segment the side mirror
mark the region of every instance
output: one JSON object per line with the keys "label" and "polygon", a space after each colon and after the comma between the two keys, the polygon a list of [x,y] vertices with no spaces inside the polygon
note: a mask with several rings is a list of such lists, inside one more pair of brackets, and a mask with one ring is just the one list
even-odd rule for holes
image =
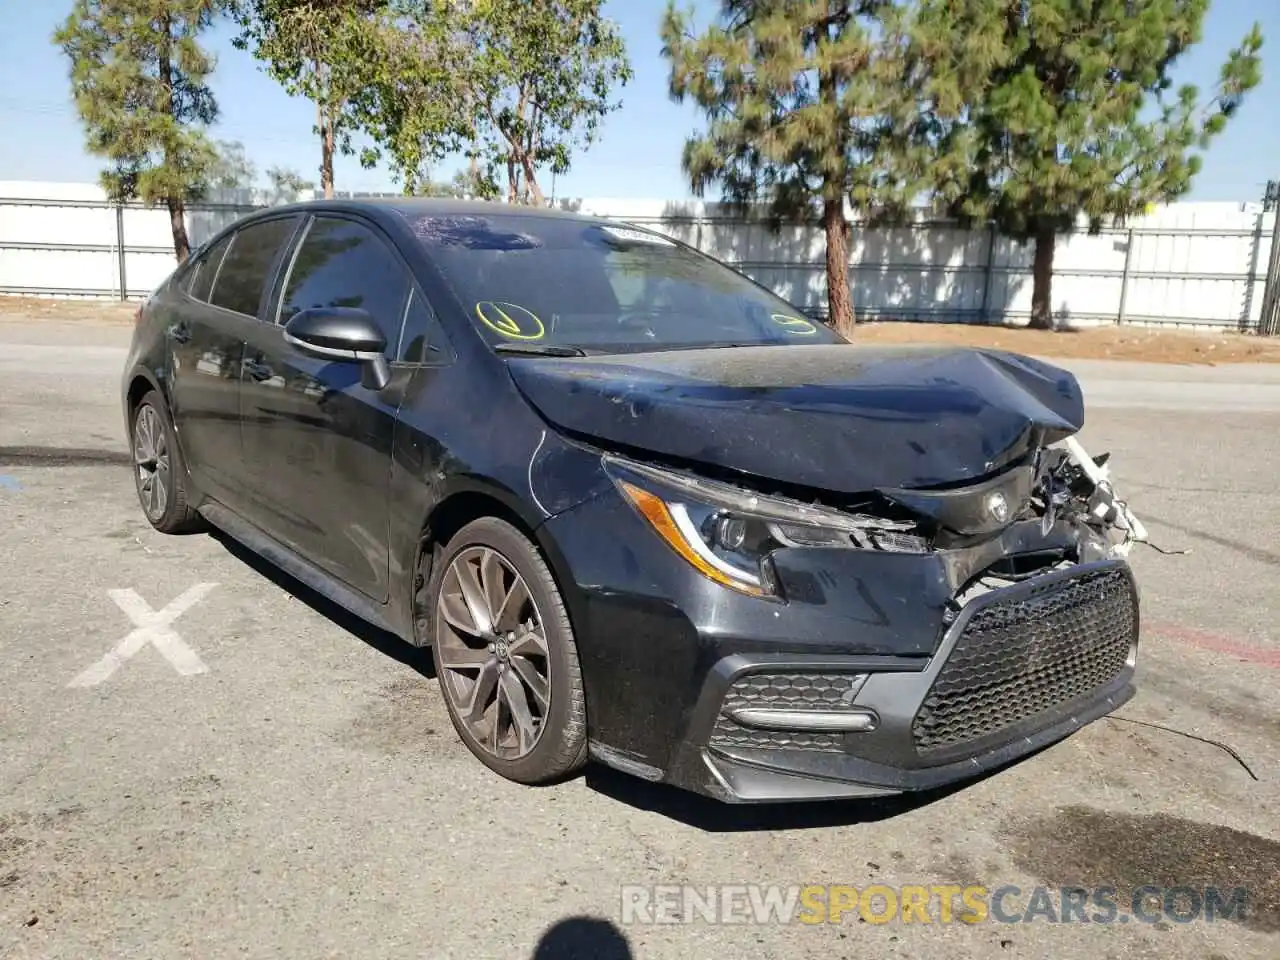
{"label": "side mirror", "polygon": [[303,310],[293,316],[284,327],[284,340],[299,350],[313,356],[329,359],[363,364],[368,375],[367,385],[376,390],[384,389],[389,382],[390,372],[385,356],[386,338],[370,314],[363,309],[343,307],[318,307]]}

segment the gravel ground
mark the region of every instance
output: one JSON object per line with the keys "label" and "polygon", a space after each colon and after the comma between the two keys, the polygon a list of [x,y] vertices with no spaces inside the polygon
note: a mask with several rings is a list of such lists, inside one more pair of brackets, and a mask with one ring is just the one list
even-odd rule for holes
{"label": "gravel ground", "polygon": [[[217,536],[164,537],[148,528],[134,499],[116,397],[124,330],[96,326],[73,340],[51,328],[13,323],[0,328],[0,655],[7,680],[0,702],[0,957],[149,957],[784,958],[869,957],[1272,958],[1280,954],[1280,832],[1277,544],[1280,408],[1259,376],[1260,404],[1232,403],[1211,378],[1189,370],[1174,399],[1151,385],[1167,381],[1146,367],[1090,366],[1085,381],[1107,385],[1107,403],[1092,410],[1083,438],[1090,450],[1112,449],[1119,482],[1161,546],[1190,555],[1135,554],[1145,613],[1138,696],[1117,714],[1010,768],[952,791],[884,802],[733,809],[598,769],[553,789],[522,788],[492,776],[458,743],[422,655],[354,620]],[[906,921],[868,922],[855,908],[833,923],[651,922],[628,907],[670,885],[846,885],[1011,887],[999,914],[979,923]],[[70,685],[136,625],[201,584],[205,594],[170,624],[194,657],[184,674],[149,645],[94,687]],[[1248,889],[1245,915],[1214,919],[1130,912],[1131,892],[1144,886]],[[1060,887],[1115,888],[1115,922],[1051,922],[1033,909],[1038,886],[1052,890],[1047,909],[1061,909]],[[1193,411],[1198,396],[1216,397],[1212,413]]]}

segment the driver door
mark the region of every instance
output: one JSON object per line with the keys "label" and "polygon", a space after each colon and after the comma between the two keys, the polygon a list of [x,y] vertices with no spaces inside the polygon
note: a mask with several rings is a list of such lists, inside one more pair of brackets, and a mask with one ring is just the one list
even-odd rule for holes
{"label": "driver door", "polygon": [[257,474],[254,488],[264,531],[343,583],[379,603],[388,599],[389,491],[392,443],[399,403],[397,391],[369,389],[362,382],[360,365],[310,356],[284,341],[283,327],[297,312],[310,307],[335,306],[360,307],[370,313],[386,338],[388,360],[394,360],[410,288],[410,274],[400,258],[373,226],[355,217],[325,213],[310,219],[285,271],[271,311],[247,339],[241,395],[241,422],[245,455]]}

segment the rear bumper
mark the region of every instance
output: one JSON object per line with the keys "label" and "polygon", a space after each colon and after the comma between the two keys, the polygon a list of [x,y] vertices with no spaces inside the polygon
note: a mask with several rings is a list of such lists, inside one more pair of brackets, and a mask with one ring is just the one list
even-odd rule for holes
{"label": "rear bumper", "polygon": [[[595,744],[595,757],[622,769],[733,803],[865,797],[937,788],[998,768],[1064,738],[1121,706],[1133,696],[1139,629],[1137,589],[1126,562],[1115,560],[1073,566],[973,598],[954,615],[935,654],[927,659],[877,656],[818,656],[780,652],[735,654],[719,658],[709,669],[690,708],[684,736],[662,770]],[[873,728],[852,733],[765,729],[737,722],[744,707],[858,713],[873,718]]]}

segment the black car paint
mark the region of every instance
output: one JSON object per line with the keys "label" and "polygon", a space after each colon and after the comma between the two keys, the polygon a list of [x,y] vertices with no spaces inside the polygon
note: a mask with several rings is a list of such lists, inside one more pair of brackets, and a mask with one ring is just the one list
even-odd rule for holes
{"label": "black car paint", "polygon": [[993,351],[958,351],[932,347],[860,347],[851,352],[846,345],[795,345],[683,350],[584,358],[513,358],[508,365],[523,394],[555,425],[570,432],[693,463],[710,464],[754,477],[841,494],[860,494],[886,487],[925,488],[971,482],[1000,470],[1040,447],[1080,430],[1084,406],[1078,383],[1070,373],[1030,359]]}
{"label": "black car paint", "polygon": [[[1084,415],[1078,386],[1067,372],[1013,355],[964,351],[765,347],[585,358],[501,356],[487,344],[392,204],[328,201],[272,213],[336,212],[368,223],[390,244],[435,312],[444,347],[428,364],[391,363],[391,381],[381,392],[368,389],[356,364],[318,360],[288,345],[274,319],[286,252],[277,259],[257,318],[242,317],[186,298],[181,268],[153,294],[136,331],[122,387],[127,412],[150,387],[165,395],[206,516],[316,589],[414,644],[424,640],[415,626],[414,573],[418,555],[476,513],[500,513],[524,528],[543,552],[565,597],[582,660],[593,755],[622,768],[730,800],[812,795],[814,784],[758,770],[734,775],[767,782],[735,794],[727,767],[710,777],[696,741],[711,688],[730,666],[773,659],[838,663],[907,675],[924,672],[947,632],[948,602],[975,571],[1011,550],[1043,550],[1070,544],[1072,530],[1017,522],[983,545],[917,555],[788,548],[774,557],[786,602],[738,595],[698,575],[677,559],[619,494],[602,467],[602,451],[621,446],[843,495],[896,490],[935,511],[951,510],[925,488],[983,478],[1078,428]],[[826,795],[873,793],[974,773],[977,762],[928,775],[828,786]],[[787,382],[765,372],[793,351],[811,351],[821,375]],[[217,361],[208,383],[193,383],[202,351]],[[916,762],[902,753],[879,759],[900,772]],[[1006,745],[988,753],[989,761],[1027,751]],[[840,436],[853,425],[857,448]],[[808,771],[821,780],[841,772]]]}
{"label": "black car paint", "polygon": [[[165,396],[171,408],[184,410],[184,427],[181,442],[197,486],[237,506],[248,481],[242,470],[239,412],[239,394],[245,339],[257,325],[254,321],[197,301],[188,301],[180,312],[157,300],[157,311],[170,323],[163,336],[139,358],[139,366],[169,388]],[[171,351],[167,357],[163,348],[167,345]]]}
{"label": "black car paint", "polygon": [[[375,228],[401,258],[420,292],[434,306],[446,339],[442,353],[429,364],[391,363],[392,380],[381,393],[366,389],[356,365],[313,358],[284,343],[283,329],[273,322],[287,255],[278,257],[257,318],[249,318],[192,300],[184,295],[185,272],[179,269],[152,294],[126,363],[124,405],[131,410],[148,387],[158,389],[168,402],[187,461],[189,434],[201,440],[216,430],[217,447],[199,447],[217,455],[217,462],[190,466],[196,488],[247,519],[258,531],[298,552],[321,543],[353,542],[350,501],[336,498],[339,482],[324,475],[337,467],[346,476],[387,477],[388,522],[378,525],[386,543],[386,589],[356,590],[367,599],[386,602],[378,620],[406,638],[413,637],[412,576],[421,533],[448,513],[453,498],[482,499],[530,529],[552,559],[559,551],[537,531],[552,509],[563,510],[609,484],[596,456],[563,441],[521,399],[500,358],[485,344],[421,250],[403,220],[390,205],[338,202],[297,207],[303,213],[335,212]],[[186,385],[176,388],[175,355],[185,371],[197,361],[192,347],[205,344],[218,361],[196,403],[188,402]],[[553,490],[531,492],[531,477],[546,476],[546,464],[570,461],[591,467]],[[307,552],[302,556],[314,574],[326,574],[327,561]],[[175,342],[172,330],[204,330],[189,342]],[[417,423],[390,415],[402,409],[417,412]],[[222,238],[218,233],[192,255],[192,261]],[[250,216],[226,229],[239,229],[259,219]],[[366,557],[366,565],[376,571],[381,561]],[[271,474],[283,468],[287,482]]]}

